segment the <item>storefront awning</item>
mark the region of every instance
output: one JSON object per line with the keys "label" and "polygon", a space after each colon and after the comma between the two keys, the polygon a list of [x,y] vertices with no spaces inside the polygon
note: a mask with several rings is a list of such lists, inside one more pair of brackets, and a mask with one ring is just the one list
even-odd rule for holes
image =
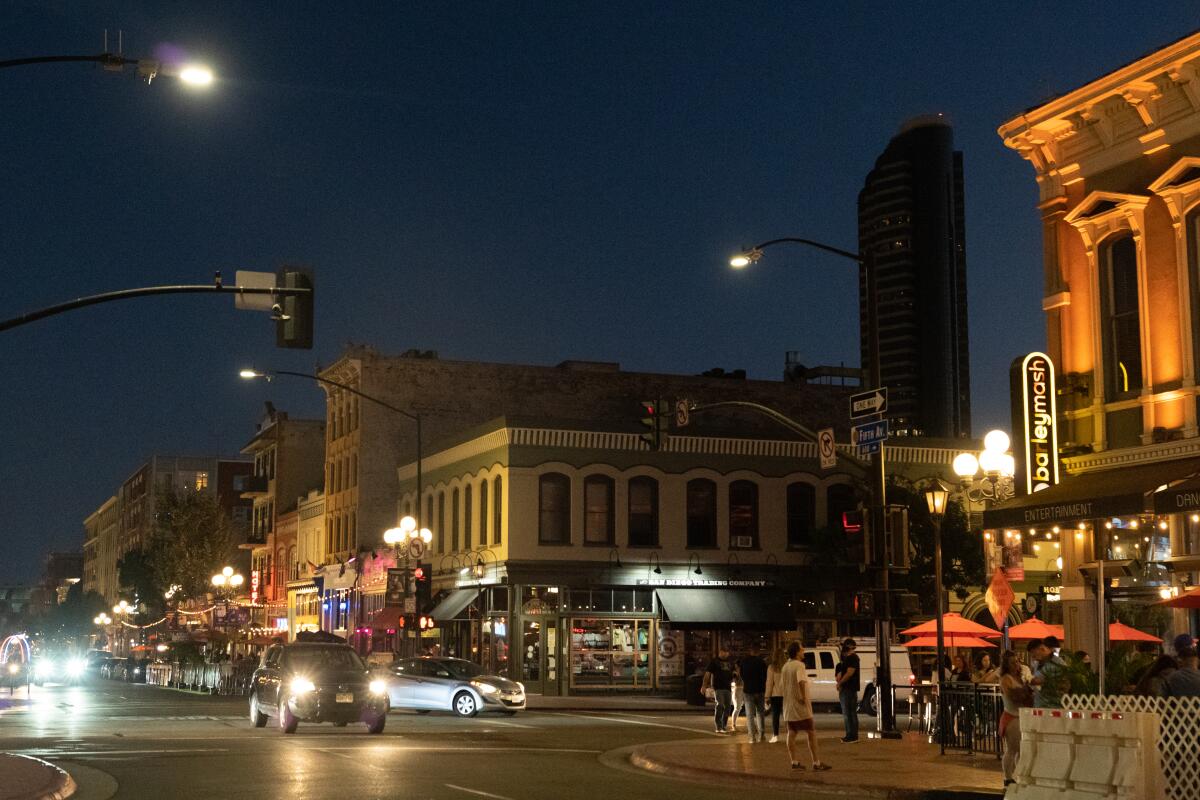
{"label": "storefront awning", "polygon": [[442,622],[457,619],[462,612],[477,598],[481,590],[477,588],[455,589],[441,601],[430,614],[435,620]]}
{"label": "storefront awning", "polygon": [[1194,458],[1127,467],[1067,477],[1062,483],[1039,492],[1021,497],[984,511],[983,523],[985,528],[1017,528],[1047,524],[1070,524],[1088,520],[1135,515],[1152,511],[1154,504],[1146,495],[1194,475],[1200,470],[1200,459]]}
{"label": "storefront awning", "polygon": [[773,590],[754,589],[707,588],[703,589],[658,589],[657,594],[664,618],[676,626],[735,626],[779,630],[796,628],[795,615],[782,596]]}
{"label": "storefront awning", "polygon": [[400,626],[400,619],[403,614],[403,609],[399,606],[386,606],[373,614],[367,626],[376,630],[397,630]]}
{"label": "storefront awning", "polygon": [[1200,478],[1194,478],[1178,481],[1156,492],[1154,498],[1154,509],[1156,513],[1163,514],[1200,511]]}

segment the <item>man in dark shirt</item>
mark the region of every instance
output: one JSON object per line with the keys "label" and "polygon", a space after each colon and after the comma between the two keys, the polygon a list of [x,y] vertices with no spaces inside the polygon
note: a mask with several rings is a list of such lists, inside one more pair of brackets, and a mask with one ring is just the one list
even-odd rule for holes
{"label": "man in dark shirt", "polygon": [[728,719],[732,711],[732,683],[734,666],[730,658],[728,647],[721,644],[718,649],[718,656],[709,662],[703,679],[702,690],[706,693],[711,689],[714,695],[715,705],[714,716],[715,732],[725,733]]}
{"label": "man in dark shirt", "polygon": [[764,710],[767,668],[765,661],[761,658],[758,644],[752,644],[749,649],[749,654],[738,662],[737,668],[738,678],[741,684],[744,697],[744,712],[746,716],[749,739],[751,743],[761,742],[763,738],[765,719]]}
{"label": "man in dark shirt", "polygon": [[836,683],[844,724],[845,736],[840,740],[844,743],[853,743],[858,741],[858,720],[857,716],[858,694],[860,687],[860,660],[856,653],[856,642],[850,637],[842,642],[842,658],[835,670]]}
{"label": "man in dark shirt", "polygon": [[1193,697],[1200,696],[1200,670],[1198,666],[1197,650],[1193,647],[1177,645],[1177,656],[1181,667],[1169,675],[1163,682],[1163,694],[1167,697]]}

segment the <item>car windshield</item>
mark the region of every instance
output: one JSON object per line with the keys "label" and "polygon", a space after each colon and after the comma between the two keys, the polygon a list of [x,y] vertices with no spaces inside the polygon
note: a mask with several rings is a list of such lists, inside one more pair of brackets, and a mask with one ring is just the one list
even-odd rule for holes
{"label": "car windshield", "polygon": [[459,679],[469,679],[484,674],[483,668],[477,664],[463,660],[449,660],[437,663],[451,673],[452,676]]}
{"label": "car windshield", "polygon": [[286,652],[285,660],[288,667],[300,671],[319,671],[331,669],[348,669],[365,670],[365,665],[356,653],[348,648],[323,647],[290,650]]}

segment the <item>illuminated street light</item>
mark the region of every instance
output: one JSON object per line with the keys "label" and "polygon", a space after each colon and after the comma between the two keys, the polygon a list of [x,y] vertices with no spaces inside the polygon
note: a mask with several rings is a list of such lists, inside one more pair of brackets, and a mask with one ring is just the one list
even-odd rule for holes
{"label": "illuminated street light", "polygon": [[212,71],[207,66],[197,65],[189,65],[180,70],[179,77],[182,82],[193,86],[202,87],[207,87],[213,82],[214,78]]}

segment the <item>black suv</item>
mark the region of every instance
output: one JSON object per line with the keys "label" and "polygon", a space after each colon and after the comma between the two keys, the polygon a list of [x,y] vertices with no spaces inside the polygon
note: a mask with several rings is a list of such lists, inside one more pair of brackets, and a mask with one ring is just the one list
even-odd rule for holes
{"label": "black suv", "polygon": [[249,701],[249,717],[256,728],[265,726],[269,717],[276,717],[284,734],[294,733],[300,722],[332,722],[339,727],[351,722],[364,722],[370,734],[379,734],[384,729],[388,707],[386,682],[371,679],[365,664],[355,651],[345,644],[298,642],[286,645],[273,645],[265,651],[260,665],[253,676]]}

